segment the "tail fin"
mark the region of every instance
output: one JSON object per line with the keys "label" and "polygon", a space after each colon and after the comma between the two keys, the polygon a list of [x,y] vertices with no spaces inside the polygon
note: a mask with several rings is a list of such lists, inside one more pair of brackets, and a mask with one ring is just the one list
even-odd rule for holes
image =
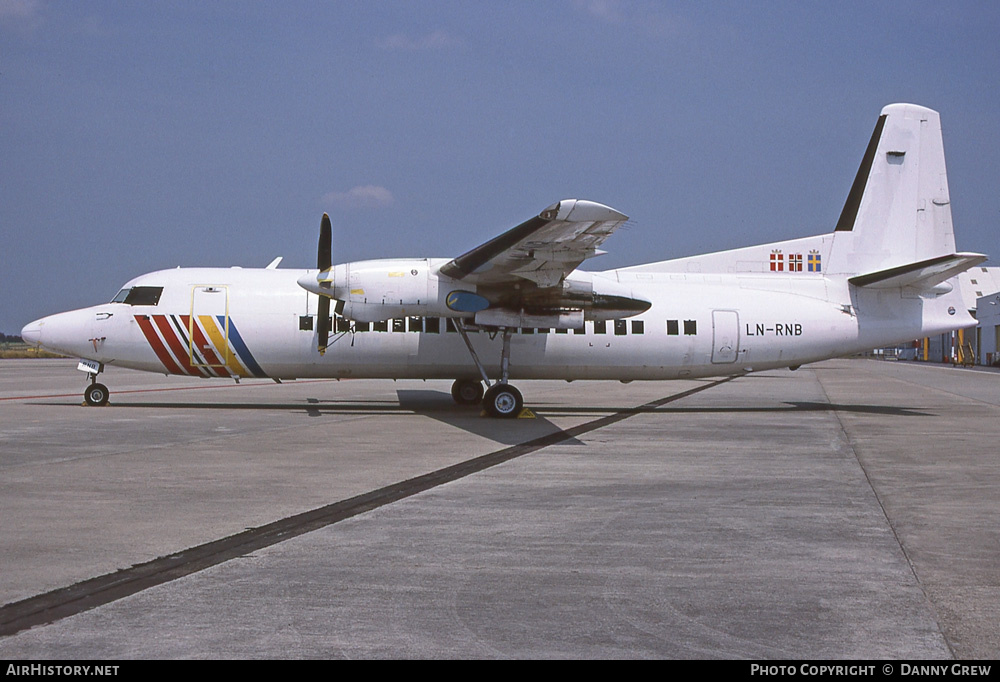
{"label": "tail fin", "polygon": [[956,250],[952,221],[939,113],[930,109],[912,104],[890,104],[882,111],[835,230],[827,273],[853,275],[883,271],[954,254]]}

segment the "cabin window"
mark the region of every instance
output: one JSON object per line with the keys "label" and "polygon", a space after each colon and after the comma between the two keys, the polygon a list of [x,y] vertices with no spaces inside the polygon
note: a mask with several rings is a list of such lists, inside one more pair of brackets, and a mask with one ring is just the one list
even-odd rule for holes
{"label": "cabin window", "polygon": [[341,333],[347,332],[351,331],[351,323],[348,319],[341,317],[336,317],[336,332]]}
{"label": "cabin window", "polygon": [[405,319],[401,318],[394,318],[392,321],[392,332],[405,332]]}
{"label": "cabin window", "polygon": [[627,320],[614,320],[614,334],[617,336],[623,336],[627,334]]}
{"label": "cabin window", "polygon": [[697,322],[694,320],[684,320],[684,335],[697,335]]}
{"label": "cabin window", "polygon": [[446,318],[446,331],[450,333],[457,333],[457,329],[455,325],[455,321],[451,318]]}
{"label": "cabin window", "polygon": [[381,321],[377,321],[373,323],[373,331],[380,332],[388,332],[388,320],[383,320]]}
{"label": "cabin window", "polygon": [[112,300],[112,302],[133,305],[144,305],[153,306],[157,305],[163,291],[163,287],[136,286],[129,289],[122,289]]}
{"label": "cabin window", "polygon": [[550,328],[537,328],[537,330],[536,330],[538,334],[548,334],[552,331],[551,330]]}
{"label": "cabin window", "polygon": [[667,335],[679,335],[679,324],[678,320],[667,320]]}
{"label": "cabin window", "polygon": [[519,330],[522,335],[529,335],[534,334],[534,328],[522,328]]}
{"label": "cabin window", "polygon": [[593,323],[594,334],[606,334],[606,320],[600,320]]}
{"label": "cabin window", "polygon": [[369,332],[371,329],[371,323],[367,322],[354,322],[354,332]]}
{"label": "cabin window", "polygon": [[424,322],[425,324],[425,333],[431,333],[436,334],[440,333],[440,318],[425,318]]}
{"label": "cabin window", "polygon": [[407,319],[409,322],[408,331],[413,332],[423,332],[422,318],[418,317],[411,317]]}
{"label": "cabin window", "polygon": [[558,328],[554,330],[556,334],[567,334],[568,330],[564,328]]}
{"label": "cabin window", "polygon": [[573,333],[578,335],[582,335],[586,333],[586,331],[585,326],[582,326],[578,328],[574,328]]}
{"label": "cabin window", "polygon": [[313,331],[313,320],[312,316],[306,315],[299,317],[299,330],[306,331]]}
{"label": "cabin window", "polygon": [[631,323],[631,334],[644,334],[644,320],[632,320]]}

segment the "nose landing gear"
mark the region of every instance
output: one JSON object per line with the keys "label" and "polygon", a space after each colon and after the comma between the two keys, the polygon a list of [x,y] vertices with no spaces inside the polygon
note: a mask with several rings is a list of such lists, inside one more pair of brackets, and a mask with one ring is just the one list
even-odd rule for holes
{"label": "nose landing gear", "polygon": [[97,374],[91,374],[91,383],[84,392],[84,398],[88,406],[104,406],[108,404],[109,398],[109,389],[104,385],[96,381]]}
{"label": "nose landing gear", "polygon": [[84,393],[84,400],[88,406],[104,406],[108,404],[110,392],[106,386],[97,382],[97,376],[104,370],[104,365],[98,362],[89,360],[81,360],[77,368],[78,369],[87,373],[89,377],[90,382]]}

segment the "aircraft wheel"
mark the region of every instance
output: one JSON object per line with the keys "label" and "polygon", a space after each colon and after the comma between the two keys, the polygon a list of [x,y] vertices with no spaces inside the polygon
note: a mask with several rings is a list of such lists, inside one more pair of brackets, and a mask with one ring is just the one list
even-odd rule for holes
{"label": "aircraft wheel", "polygon": [[84,398],[87,404],[91,406],[103,406],[107,404],[109,400],[109,391],[107,387],[99,383],[95,383],[88,386],[84,393]]}
{"label": "aircraft wheel", "polygon": [[484,390],[481,382],[469,380],[456,380],[453,385],[451,391],[453,398],[457,404],[464,405],[477,405],[482,401]]}
{"label": "aircraft wheel", "polygon": [[483,401],[484,408],[489,416],[500,418],[516,418],[520,413],[523,407],[523,399],[521,393],[515,388],[507,384],[496,384],[486,391]]}

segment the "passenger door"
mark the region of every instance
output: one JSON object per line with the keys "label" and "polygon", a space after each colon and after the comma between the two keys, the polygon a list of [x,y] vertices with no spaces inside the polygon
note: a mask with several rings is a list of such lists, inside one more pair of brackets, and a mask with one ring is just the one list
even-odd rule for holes
{"label": "passenger door", "polygon": [[737,359],[739,351],[739,320],[737,311],[725,310],[714,310],[713,315],[713,339],[712,364],[721,364],[734,363]]}
{"label": "passenger door", "polygon": [[225,368],[229,363],[229,342],[228,287],[224,285],[200,285],[192,287],[191,314],[187,321],[189,355],[192,366]]}

